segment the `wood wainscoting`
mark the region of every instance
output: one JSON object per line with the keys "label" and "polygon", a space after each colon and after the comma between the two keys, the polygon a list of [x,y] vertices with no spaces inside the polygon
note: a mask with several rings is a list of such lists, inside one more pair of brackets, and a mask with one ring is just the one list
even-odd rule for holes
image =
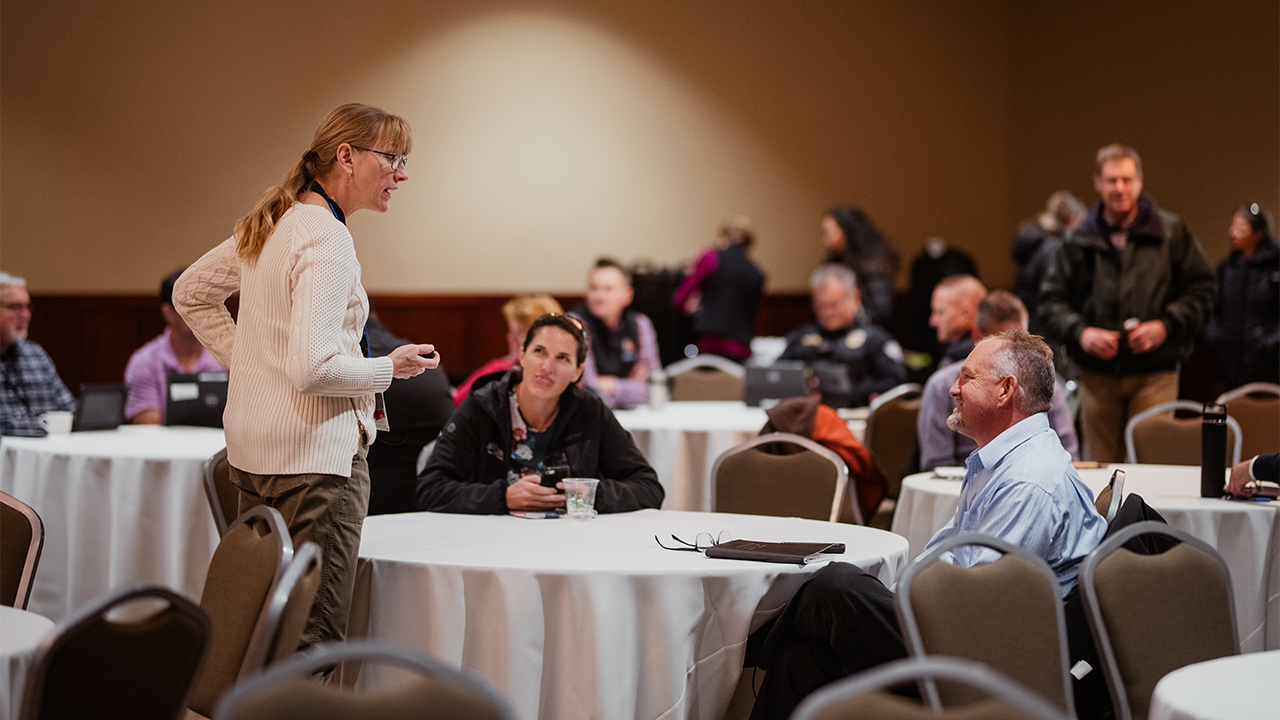
{"label": "wood wainscoting", "polygon": [[[85,295],[34,295],[30,339],[44,347],[51,356],[63,381],[78,396],[81,383],[121,382],[128,359],[134,351],[164,330],[157,296]],[[504,295],[370,295],[371,306],[388,329],[399,337],[435,344],[451,379],[464,378],[485,362],[506,353],[505,338],[506,328],[500,308],[511,296]],[[807,294],[765,296],[757,320],[757,335],[783,335],[812,319]],[[557,296],[557,300],[568,310],[582,302],[581,296]]]}

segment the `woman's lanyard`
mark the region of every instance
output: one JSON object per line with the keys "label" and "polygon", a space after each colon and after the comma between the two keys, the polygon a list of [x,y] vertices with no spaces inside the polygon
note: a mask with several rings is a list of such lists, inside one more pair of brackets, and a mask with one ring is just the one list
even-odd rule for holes
{"label": "woman's lanyard", "polygon": [[318,194],[325,200],[336,219],[345,225],[345,214],[341,208],[324,190],[316,180],[313,180],[309,188]]}

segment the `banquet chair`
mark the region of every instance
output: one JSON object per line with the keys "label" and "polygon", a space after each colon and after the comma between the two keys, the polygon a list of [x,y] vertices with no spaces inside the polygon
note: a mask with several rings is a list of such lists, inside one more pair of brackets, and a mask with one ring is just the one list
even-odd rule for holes
{"label": "banquet chair", "polygon": [[1243,438],[1241,458],[1248,459],[1260,454],[1275,452],[1280,446],[1280,385],[1266,382],[1253,382],[1219,395],[1215,402],[1227,405],[1229,414],[1240,423]]}
{"label": "banquet chair", "polygon": [[720,356],[709,354],[702,354],[676,362],[668,366],[665,371],[671,385],[670,401],[742,401],[744,396],[745,371],[741,365]]}
{"label": "banquet chair", "polygon": [[864,441],[888,485],[887,496],[894,499],[898,497],[904,472],[914,450],[917,440],[917,422],[921,401],[922,386],[915,383],[906,383],[894,387],[871,402],[864,435]]}
{"label": "banquet chair", "polygon": [[[1080,588],[1087,611],[1087,616],[1118,720],[1146,720],[1151,696],[1157,681],[1169,672],[1193,663],[1239,654],[1234,601],[1229,572],[1223,558],[1209,545],[1188,534],[1156,521],[1144,521],[1127,526],[1105,541],[1084,559],[1080,575]],[[1125,543],[1144,534],[1176,540],[1178,544],[1160,554],[1144,555],[1122,548]]]}
{"label": "banquet chair", "polygon": [[[435,717],[462,720],[514,720],[517,716],[508,701],[482,680],[429,656],[403,647],[371,641],[352,641],[317,646],[312,652],[297,656],[237,685],[220,703],[214,716],[215,720],[349,720],[368,718],[404,718]],[[389,664],[400,669],[411,679],[390,688],[371,691],[356,691],[351,688],[318,683],[309,676],[338,663]]]}
{"label": "banquet chair", "polygon": [[[958,658],[937,656],[897,660],[823,687],[810,694],[797,707],[790,720],[853,720],[857,718],[880,718],[892,720],[1066,720],[1070,716],[1039,695],[1006,676],[983,664]],[[943,680],[967,686],[984,698],[966,706],[936,711],[912,699],[887,692],[887,688],[924,680],[933,681]]]}
{"label": "banquet chair", "polygon": [[[835,522],[839,516],[848,481],[845,463],[838,455],[808,438],[789,433],[766,433],[725,451],[714,463],[712,473],[715,488],[714,511],[719,512],[805,518]],[[800,447],[803,451],[790,454],[773,454],[765,446],[776,443],[783,443]],[[855,503],[854,509],[859,525],[863,521]]]}
{"label": "banquet chair", "polygon": [[32,582],[43,549],[44,529],[42,518],[29,506],[5,492],[0,492],[0,604],[24,610],[30,598]]}
{"label": "banquet chair", "polygon": [[267,506],[256,506],[235,520],[217,547],[207,573],[201,606],[211,616],[213,631],[209,662],[197,683],[188,708],[200,716],[209,716],[220,697],[240,679],[295,653],[320,582],[320,548],[309,541],[295,551],[290,535],[278,510]]}
{"label": "banquet chair", "polygon": [[1113,473],[1107,486],[1100,491],[1095,499],[1095,509],[1106,521],[1109,526],[1116,516],[1121,506],[1125,479],[1125,471],[1117,467]]}
{"label": "banquet chair", "polygon": [[203,478],[204,490],[210,506],[219,535],[223,536],[227,532],[230,520],[236,517],[238,513],[239,490],[229,480],[230,467],[227,457],[227,450],[223,448],[205,463]]}
{"label": "banquet chair", "polygon": [[[1153,406],[1131,417],[1125,426],[1126,462],[1183,465],[1201,465],[1201,423],[1202,403],[1189,400],[1176,400]],[[1228,466],[1240,462],[1242,447],[1242,429],[1236,419],[1229,414],[1226,418],[1228,429]],[[1176,411],[1187,411],[1197,414],[1195,418],[1177,418]]]}
{"label": "banquet chair", "polygon": [[41,642],[32,661],[20,717],[24,720],[55,720],[75,718],[129,718],[133,720],[171,720],[179,715],[207,655],[211,629],[209,616],[192,601],[171,590],[157,586],[136,585],[113,591],[72,614]]}
{"label": "banquet chair", "polygon": [[[966,658],[987,664],[1031,689],[1075,716],[1064,608],[1056,575],[1043,559],[1008,542],[976,533],[960,533],[934,546],[909,566],[898,585],[895,604],[907,649],[912,656],[942,655]],[[935,709],[972,702],[976,695],[968,688],[949,683],[936,685],[928,679],[922,685],[924,699]],[[966,568],[940,559],[942,555],[963,546],[985,547],[1003,554],[997,561]]]}

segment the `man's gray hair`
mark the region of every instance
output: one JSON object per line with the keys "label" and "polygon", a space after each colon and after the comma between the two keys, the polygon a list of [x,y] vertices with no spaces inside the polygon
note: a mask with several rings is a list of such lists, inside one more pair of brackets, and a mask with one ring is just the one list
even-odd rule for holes
{"label": "man's gray hair", "polygon": [[832,282],[839,284],[845,289],[847,294],[851,294],[857,290],[856,277],[854,271],[845,265],[836,263],[826,263],[815,269],[811,275],[809,283],[810,290],[813,291]]}
{"label": "man's gray hair", "polygon": [[0,271],[0,287],[13,285],[11,286],[26,287],[26,280],[23,278],[11,275]]}
{"label": "man's gray hair", "polygon": [[1051,405],[1055,387],[1054,353],[1041,337],[1021,330],[1012,330],[985,338],[982,342],[1001,341],[991,358],[992,372],[999,377],[1011,376],[1016,378],[1018,383],[1017,396],[1018,408],[1027,415],[1048,411]]}

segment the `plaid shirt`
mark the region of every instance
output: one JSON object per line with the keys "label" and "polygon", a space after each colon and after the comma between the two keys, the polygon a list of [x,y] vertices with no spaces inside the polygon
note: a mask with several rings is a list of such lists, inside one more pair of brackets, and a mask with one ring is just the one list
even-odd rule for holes
{"label": "plaid shirt", "polygon": [[41,414],[54,410],[75,411],[76,401],[59,377],[51,359],[37,343],[21,341],[0,356],[3,376],[3,393],[0,397],[0,435],[41,436],[47,434],[37,420]]}

